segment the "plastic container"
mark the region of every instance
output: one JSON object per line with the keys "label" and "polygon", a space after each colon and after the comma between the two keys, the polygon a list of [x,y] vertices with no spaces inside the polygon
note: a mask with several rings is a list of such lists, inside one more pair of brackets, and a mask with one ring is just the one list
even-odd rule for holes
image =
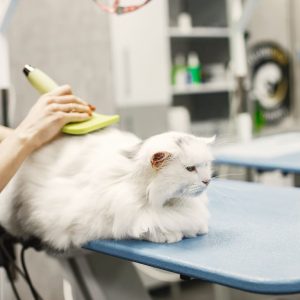
{"label": "plastic container", "polygon": [[187,13],[185,12],[183,12],[179,14],[178,19],[178,27],[181,32],[186,33],[190,32],[192,29],[192,20],[191,16]]}
{"label": "plastic container", "polygon": [[188,65],[187,69],[188,75],[188,83],[191,84],[196,85],[201,83],[202,81],[202,66],[201,66],[199,58],[196,52],[190,52],[188,56]]}
{"label": "plastic container", "polygon": [[184,55],[182,54],[177,54],[175,57],[174,64],[172,68],[172,85],[174,85],[176,87],[182,87],[186,86],[188,81],[187,76],[188,78],[187,69],[187,68]]}

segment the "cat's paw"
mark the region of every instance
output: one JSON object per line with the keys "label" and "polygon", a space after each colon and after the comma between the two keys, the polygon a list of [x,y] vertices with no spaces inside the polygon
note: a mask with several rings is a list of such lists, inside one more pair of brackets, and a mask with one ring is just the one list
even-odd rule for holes
{"label": "cat's paw", "polygon": [[196,232],[185,232],[184,235],[185,237],[190,238],[196,237],[198,233]]}
{"label": "cat's paw", "polygon": [[156,232],[150,233],[148,232],[147,236],[146,237],[147,240],[157,243],[174,243],[179,241],[182,240],[183,236],[184,235],[180,232],[163,232],[159,230],[154,231]]}
{"label": "cat's paw", "polygon": [[174,233],[169,233],[165,234],[167,244],[168,243],[174,243],[179,241],[182,240],[183,236],[184,235],[180,232],[172,232]]}
{"label": "cat's paw", "polygon": [[208,226],[208,224],[206,223],[204,224],[203,224],[198,228],[197,235],[200,235],[207,234],[209,229]]}
{"label": "cat's paw", "polygon": [[197,230],[185,231],[184,234],[185,237],[190,238],[197,237],[195,236],[200,235],[207,234],[208,232],[208,224],[206,223],[204,224],[200,224],[202,225],[198,227]]}

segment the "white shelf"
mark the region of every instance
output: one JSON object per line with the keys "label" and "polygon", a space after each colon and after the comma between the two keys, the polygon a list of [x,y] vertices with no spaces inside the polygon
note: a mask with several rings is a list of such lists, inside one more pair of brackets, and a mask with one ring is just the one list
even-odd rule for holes
{"label": "white shelf", "polygon": [[229,82],[223,81],[225,82],[213,82],[201,83],[198,85],[189,85],[182,87],[172,87],[172,94],[175,95],[197,94],[212,93],[225,92],[229,92],[234,90],[234,85],[233,81],[227,81]]}
{"label": "white shelf", "polygon": [[[191,124],[191,133],[197,136],[204,136],[206,137],[215,135],[220,136],[228,134],[229,127],[229,123],[227,119],[210,119],[212,120],[200,121],[193,121]],[[217,142],[216,145],[218,144]],[[215,145],[214,148],[216,147]]]}
{"label": "white shelf", "polygon": [[184,31],[179,28],[175,27],[170,27],[169,30],[169,36],[173,38],[228,38],[229,36],[229,32],[228,28],[224,27],[196,27],[190,28],[192,29],[188,31]]}

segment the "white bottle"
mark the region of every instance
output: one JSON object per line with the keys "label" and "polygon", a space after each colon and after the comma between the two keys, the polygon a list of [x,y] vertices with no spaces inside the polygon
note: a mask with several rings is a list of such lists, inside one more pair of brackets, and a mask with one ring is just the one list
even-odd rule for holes
{"label": "white bottle", "polygon": [[192,21],[191,17],[188,13],[184,12],[183,12],[179,14],[178,19],[178,27],[181,32],[186,33],[190,32],[192,29]]}
{"label": "white bottle", "polygon": [[178,54],[175,56],[174,63],[174,67],[173,65],[174,71],[173,69],[174,75],[173,73],[174,78],[173,80],[175,87],[179,88],[183,88],[186,87],[187,83],[187,70],[185,56],[182,54]]}

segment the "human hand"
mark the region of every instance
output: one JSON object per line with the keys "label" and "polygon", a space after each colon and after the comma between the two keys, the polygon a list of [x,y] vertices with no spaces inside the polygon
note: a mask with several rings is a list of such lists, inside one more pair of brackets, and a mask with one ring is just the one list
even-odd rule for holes
{"label": "human hand", "polygon": [[83,121],[89,119],[92,115],[92,111],[96,108],[79,98],[73,95],[70,86],[66,85],[57,88],[51,92],[43,95],[32,108],[24,120],[17,128],[15,132],[27,140],[30,146],[34,150],[51,140],[60,133],[62,127],[67,123]]}

